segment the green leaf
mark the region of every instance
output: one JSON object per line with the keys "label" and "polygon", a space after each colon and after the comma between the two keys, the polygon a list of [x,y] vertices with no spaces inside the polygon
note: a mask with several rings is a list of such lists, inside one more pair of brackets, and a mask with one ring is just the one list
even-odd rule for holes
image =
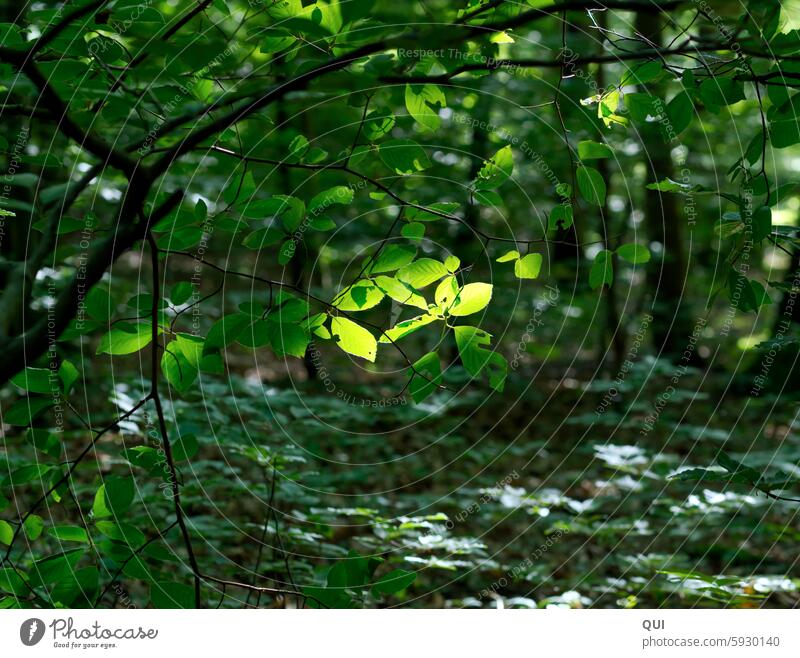
{"label": "green leaf", "polygon": [[520,257],[519,251],[513,250],[507,252],[498,258],[497,257],[496,262],[503,263],[518,260]]}
{"label": "green leaf", "polygon": [[177,462],[185,461],[189,460],[195,456],[199,449],[199,445],[196,436],[190,433],[184,433],[175,440],[172,445],[173,458]]}
{"label": "green leaf", "polygon": [[412,174],[430,167],[431,163],[423,148],[416,142],[406,139],[395,139],[382,143],[379,148],[379,153],[382,160],[387,166],[395,172],[402,175]]}
{"label": "green leaf", "polygon": [[628,122],[627,118],[617,113],[619,109],[622,97],[622,93],[620,89],[614,89],[603,94],[599,100],[598,105],[597,115],[603,122],[606,127],[617,125],[627,126]]}
{"label": "green leaf", "polygon": [[286,235],[284,231],[273,227],[265,227],[256,230],[246,236],[242,243],[245,247],[259,250],[277,243],[285,239]]}
{"label": "green leaf", "polygon": [[256,186],[251,172],[244,171],[230,179],[230,182],[223,192],[223,199],[226,204],[232,205],[238,201],[246,201],[250,199],[256,190]]}
{"label": "green leaf", "polygon": [[759,303],[757,298],[748,278],[739,273],[736,269],[731,268],[728,279],[728,284],[729,298],[733,306],[744,312],[752,310],[757,311],[759,307]]}
{"label": "green leaf", "polygon": [[126,543],[134,547],[137,547],[144,543],[145,539],[144,534],[132,525],[125,523],[118,523],[111,521],[97,521],[95,525],[98,531],[105,536],[113,540]]}
{"label": "green leaf", "polygon": [[65,551],[36,561],[30,571],[30,583],[32,587],[38,587],[44,584],[56,583],[68,577],[75,569],[76,565],[86,552],[85,548],[78,548]]}
{"label": "green leaf", "polygon": [[253,349],[257,349],[266,346],[270,344],[269,332],[271,323],[263,319],[259,318],[252,322],[240,335],[236,341],[241,345]]}
{"label": "green leaf", "polygon": [[126,511],[132,503],[135,495],[135,484],[132,477],[113,477],[106,480],[104,484],[104,497],[106,508],[116,515],[120,515]]}
{"label": "green leaf", "polygon": [[12,526],[6,521],[0,519],[0,543],[7,545],[10,545],[14,534],[14,530]]}
{"label": "green leaf", "polygon": [[58,371],[58,374],[62,384],[62,389],[65,394],[69,394],[71,391],[74,384],[79,377],[79,373],[76,367],[69,361],[65,359],[61,364]]}
{"label": "green leaf", "polygon": [[717,457],[717,463],[731,473],[743,475],[747,483],[755,483],[761,479],[761,474],[757,471],[735,460],[725,453],[724,452],[720,452]]}
{"label": "green leaf", "polygon": [[[273,304],[273,310],[268,314],[268,319],[275,322],[286,323],[295,323],[307,317],[309,310],[309,303],[304,299],[300,299],[283,291],[276,296],[277,309]],[[260,310],[256,313],[260,314]]]}
{"label": "green leaf", "polygon": [[393,594],[405,589],[415,581],[416,577],[416,573],[401,569],[396,569],[379,578],[373,586],[371,591],[374,596]]}
{"label": "green leaf", "polygon": [[179,350],[175,341],[166,345],[160,361],[160,366],[165,379],[176,390],[181,393],[185,393],[189,389],[196,379],[198,372],[198,367],[191,364]]}
{"label": "green leaf", "polygon": [[191,283],[187,281],[180,281],[171,288],[169,295],[171,303],[179,307],[189,301],[193,294],[193,287]]}
{"label": "green leaf", "polygon": [[492,293],[492,285],[487,283],[471,283],[464,286],[459,292],[455,302],[449,309],[449,315],[460,317],[470,315],[478,312],[484,309],[488,304],[491,299]]}
{"label": "green leaf", "polygon": [[193,588],[186,584],[174,581],[163,581],[151,583],[151,602],[154,608],[161,609],[191,609],[195,607],[195,601]]}
{"label": "green leaf", "polygon": [[284,229],[289,233],[291,233],[300,226],[306,214],[306,208],[303,201],[291,196],[279,195],[270,200],[278,204],[274,216],[279,217]]}
{"label": "green leaf", "polygon": [[476,190],[482,190],[493,189],[501,185],[512,175],[514,166],[513,157],[513,153],[510,144],[499,150],[492,158],[485,162],[482,168],[479,172],[475,184]]}
{"label": "green leaf", "polygon": [[420,85],[412,84],[407,84],[405,88],[405,103],[409,113],[423,128],[432,131],[438,130],[441,122],[438,113],[438,108],[446,108],[446,98],[443,92],[437,85],[431,84]]}
{"label": "green leaf", "polygon": [[349,551],[347,558],[337,561],[329,571],[326,584],[329,588],[361,590],[366,586],[372,574],[379,563],[381,559],[369,558],[358,555],[355,551]]}
{"label": "green leaf", "polygon": [[439,312],[444,313],[455,301],[459,290],[459,286],[455,276],[450,275],[443,279],[436,288],[434,296],[435,303],[439,308]]}
{"label": "green leaf", "polygon": [[35,541],[41,535],[44,528],[44,521],[39,515],[31,514],[24,522],[23,527],[26,535],[29,541]]}
{"label": "green leaf", "polygon": [[394,271],[412,262],[417,252],[417,248],[407,245],[387,245],[381,252],[370,267],[369,270],[371,274],[384,273]]}
{"label": "green leaf", "polygon": [[194,217],[195,221],[201,224],[206,221],[208,214],[208,208],[206,202],[202,199],[198,199],[195,205],[194,210]]}
{"label": "green leaf", "polygon": [[498,208],[503,205],[503,199],[497,192],[486,189],[479,189],[474,192],[473,197],[476,202],[482,205]]}
{"label": "green leaf", "polygon": [[409,383],[409,391],[414,402],[418,404],[424,400],[435,391],[441,384],[442,377],[440,360],[438,356],[435,352],[431,352],[418,359],[413,365],[409,372],[411,379]]}
{"label": "green leaf", "polygon": [[596,142],[589,140],[585,140],[578,143],[578,154],[580,159],[586,161],[584,160],[600,159],[612,157],[614,154],[611,148],[605,144]]}
{"label": "green leaf", "polygon": [[55,402],[52,396],[44,398],[36,398],[32,397],[24,398],[16,402],[11,408],[4,412],[3,417],[3,421],[8,424],[14,426],[28,426],[41,414],[48,409],[54,406]]}
{"label": "green leaf", "polygon": [[10,567],[6,568],[0,568],[0,590],[4,591],[16,596],[25,596],[29,591],[25,584],[25,582],[15,569]]}
{"label": "green leaf", "polygon": [[551,211],[548,223],[548,230],[567,229],[573,224],[573,209],[570,203],[556,205]]}
{"label": "green leaf", "polygon": [[196,226],[192,226],[166,233],[158,238],[156,246],[160,249],[183,250],[187,250],[192,248],[199,243],[203,236],[203,232],[201,228]]}
{"label": "green leaf", "polygon": [[502,392],[507,373],[508,365],[505,359],[499,354],[488,349],[491,339],[491,335],[477,327],[465,326],[456,326],[454,332],[458,351],[465,369],[474,377],[478,377],[485,368],[489,370],[489,378],[490,386],[497,391]]}
{"label": "green leaf", "polygon": [[69,606],[73,605],[74,601],[80,597],[88,601],[93,600],[99,588],[99,581],[100,575],[98,569],[92,566],[77,569],[70,573],[64,578],[58,581],[51,591],[51,599],[57,604],[63,606]]}
{"label": "green leaf", "polygon": [[224,347],[236,341],[248,326],[252,323],[252,319],[246,315],[241,313],[233,313],[225,316],[216,322],[211,328],[207,334],[205,344],[207,349]]}
{"label": "green leaf", "polygon": [[41,463],[37,463],[19,467],[13,471],[2,480],[1,486],[17,486],[38,480],[43,480],[45,476],[53,470],[53,466]]}
{"label": "green leaf", "polygon": [[[29,367],[11,378],[12,383],[24,390],[35,393],[44,394],[50,394],[54,391],[59,391],[61,387],[56,374],[47,368],[37,368]],[[54,381],[55,387],[53,385]]]}
{"label": "green leaf", "polygon": [[281,28],[269,27],[264,32],[260,48],[260,52],[266,54],[273,54],[285,50],[293,45],[297,39],[287,30]]}
{"label": "green leaf", "polygon": [[343,22],[346,26],[359,19],[367,18],[374,9],[375,0],[353,0],[346,3],[340,3],[339,6]]}
{"label": "green leaf", "polygon": [[668,480],[687,481],[719,482],[730,481],[730,474],[721,470],[714,470],[706,468],[701,468],[697,467],[684,470],[669,476]]}
{"label": "green leaf", "polygon": [[363,358],[371,362],[375,361],[377,349],[377,342],[374,337],[369,331],[358,324],[344,317],[333,317],[331,321],[331,332],[340,348],[347,353]]}
{"label": "green leaf", "polygon": [[589,276],[589,282],[592,289],[600,288],[604,285],[611,286],[613,282],[613,267],[612,252],[605,250],[601,250],[596,256],[591,268]]}
{"label": "green leaf", "polygon": [[760,242],[772,233],[772,212],[769,206],[764,205],[756,209],[752,218],[752,223],[753,241]]}
{"label": "green leaf", "polygon": [[401,281],[418,290],[449,274],[448,270],[443,263],[429,258],[421,258],[399,269],[396,278]]}
{"label": "green leaf", "polygon": [[268,332],[270,339],[270,343],[277,356],[284,357],[288,355],[300,358],[304,356],[310,340],[310,336],[304,327],[296,324],[271,322],[269,325]]}
{"label": "green leaf", "polygon": [[71,525],[56,525],[48,528],[47,533],[59,541],[71,541],[87,543],[89,542],[88,534],[83,527]]}
{"label": "green leaf", "polygon": [[744,88],[743,82],[720,76],[713,76],[703,81],[700,86],[699,91],[700,96],[703,101],[710,109],[722,106],[730,105],[745,99]]}
{"label": "green leaf", "polygon": [[763,154],[765,141],[765,137],[763,133],[759,131],[751,140],[745,152],[745,158],[751,166],[756,164],[761,158]]}
{"label": "green leaf", "polygon": [[425,225],[418,222],[411,222],[404,225],[401,230],[401,234],[402,236],[411,240],[417,241],[421,240],[425,233]]}
{"label": "green leaf", "polygon": [[686,129],[690,124],[694,115],[694,107],[691,98],[687,92],[684,91],[677,94],[666,106],[666,114],[670,125],[675,135],[678,135]]}
{"label": "green leaf", "polygon": [[38,428],[28,428],[28,437],[32,444],[39,450],[52,457],[59,457],[61,450],[61,443],[59,438],[60,434],[50,432],[49,430]]}
{"label": "green leaf", "polygon": [[302,588],[303,593],[309,597],[306,602],[307,607],[313,609],[317,609],[323,606],[327,609],[346,609],[354,607],[354,603],[350,596],[341,588],[334,588],[311,586],[307,586]]}
{"label": "green leaf", "polygon": [[132,477],[115,477],[106,479],[104,484],[100,486],[96,492],[92,511],[95,518],[101,518],[112,516],[120,517],[132,504],[135,494],[135,485]]}
{"label": "green leaf", "polygon": [[433,314],[424,314],[400,322],[390,329],[385,330],[380,337],[380,343],[386,343],[395,342],[431,323],[441,319]]}
{"label": "green leaf", "polygon": [[649,250],[645,246],[634,243],[628,243],[630,244],[621,245],[616,251],[617,255],[622,259],[632,264],[643,264],[649,262],[651,257]]}
{"label": "green leaf", "polygon": [[313,197],[308,206],[308,212],[312,214],[318,214],[333,205],[347,205],[353,202],[354,196],[354,192],[353,188],[343,185],[339,185],[324,191]]}
{"label": "green leaf", "polygon": [[599,206],[604,206],[606,195],[606,185],[601,175],[596,169],[585,166],[579,166],[577,169],[577,184],[582,197],[589,203]]}
{"label": "green leaf", "polygon": [[800,143],[800,121],[796,118],[778,120],[770,122],[770,140],[773,147],[778,148],[785,148]]}
{"label": "green leaf", "polygon": [[152,338],[152,329],[150,323],[119,323],[103,336],[97,349],[97,354],[125,355],[137,352],[148,345]]}
{"label": "green leaf", "polygon": [[457,271],[460,266],[460,259],[454,255],[450,255],[444,260],[444,265],[449,272],[453,273]]}
{"label": "green leaf", "polygon": [[732,305],[742,312],[754,311],[758,311],[760,307],[772,303],[772,301],[762,284],[754,280],[750,280],[735,269],[731,268],[728,281],[729,297]]}
{"label": "green leaf", "polygon": [[108,322],[114,311],[115,305],[108,291],[104,288],[95,286],[89,292],[85,300],[86,312],[93,318],[101,322]]}
{"label": "green leaf", "polygon": [[514,267],[515,277],[522,279],[536,279],[539,275],[543,260],[542,254],[536,253],[532,253],[525,256],[515,262]]}
{"label": "green leaf", "polygon": [[384,296],[383,290],[370,280],[361,280],[339,293],[333,300],[332,305],[342,311],[358,311],[370,309],[377,305],[383,300]]}
{"label": "green leaf", "polygon": [[363,128],[363,133],[368,140],[374,142],[388,135],[391,131],[395,124],[395,117],[389,110],[376,110],[369,113],[365,120]]}
{"label": "green leaf", "polygon": [[173,342],[168,345],[175,346],[177,350],[187,361],[193,368],[198,368],[204,351],[204,340],[200,337],[184,333],[177,333]]}
{"label": "green leaf", "polygon": [[378,275],[374,280],[376,285],[387,295],[393,300],[402,304],[418,307],[427,311],[428,305],[424,297],[418,294],[408,285],[394,278],[383,275]]}
{"label": "green leaf", "polygon": [[632,118],[636,121],[645,121],[650,116],[656,116],[657,112],[655,109],[655,97],[646,93],[626,93],[624,97],[626,107]]}
{"label": "green leaf", "polygon": [[331,218],[324,216],[314,217],[309,218],[308,223],[311,228],[318,231],[329,231],[335,229],[337,225]]}
{"label": "green leaf", "polygon": [[647,184],[646,189],[654,190],[662,192],[677,193],[687,193],[692,189],[691,185],[680,183],[667,178],[666,178],[661,181]]}
{"label": "green leaf", "polygon": [[660,75],[662,71],[662,65],[660,61],[655,60],[640,63],[630,68],[621,79],[620,86],[624,86],[636,84],[645,84],[651,81]]}

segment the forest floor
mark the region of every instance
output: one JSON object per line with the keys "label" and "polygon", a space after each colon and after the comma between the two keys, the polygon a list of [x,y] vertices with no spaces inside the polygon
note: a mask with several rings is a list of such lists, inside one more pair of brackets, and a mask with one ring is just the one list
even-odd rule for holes
{"label": "forest floor", "polygon": [[[726,380],[689,370],[672,389],[673,366],[645,359],[621,382],[559,377],[512,375],[502,396],[468,388],[456,397],[444,392],[418,406],[388,397],[375,399],[375,385],[343,391],[339,383],[294,384],[273,388],[242,382],[204,390],[211,414],[238,415],[239,421],[227,420],[215,440],[228,465],[221,471],[209,446],[206,460],[193,465],[197,487],[186,481],[187,499],[199,531],[221,514],[230,526],[230,535],[216,539],[239,547],[219,567],[253,564],[253,538],[263,522],[252,517],[272,487],[237,457],[257,461],[269,452],[280,463],[273,498],[293,580],[309,580],[352,550],[361,555],[379,555],[397,567],[419,572],[414,585],[398,598],[373,604],[428,607],[582,607],[795,606],[800,604],[798,553],[800,503],[774,500],[742,483],[679,481],[672,476],[690,467],[710,467],[722,453],[761,472],[799,474],[800,438],[792,404],[776,404],[775,396],[748,398],[727,391]],[[225,500],[216,489],[229,489],[231,468],[248,484],[249,494],[235,496],[228,507],[218,503],[211,514],[203,499]],[[261,564],[279,582],[288,581],[283,553],[274,547]],[[178,412],[196,416],[197,404],[177,403]],[[264,401],[270,410],[268,423],[248,421],[263,416]]]}

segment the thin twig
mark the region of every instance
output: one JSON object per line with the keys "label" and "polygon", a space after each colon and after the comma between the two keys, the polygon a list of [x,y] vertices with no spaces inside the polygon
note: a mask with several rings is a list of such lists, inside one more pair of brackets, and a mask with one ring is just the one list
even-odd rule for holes
{"label": "thin twig", "polygon": [[158,255],[159,251],[152,233],[148,230],[146,238],[151,254],[152,282],[152,314],[151,323],[152,327],[151,366],[151,385],[150,396],[153,401],[156,413],[166,461],[170,474],[173,501],[177,523],[180,529],[194,579],[194,591],[195,605],[197,609],[201,607],[200,579],[199,568],[194,552],[189,532],[185,522],[184,514],[181,504],[178,476],[159,392],[159,378],[160,370],[158,354],[159,314],[161,295],[161,284],[159,276]]}

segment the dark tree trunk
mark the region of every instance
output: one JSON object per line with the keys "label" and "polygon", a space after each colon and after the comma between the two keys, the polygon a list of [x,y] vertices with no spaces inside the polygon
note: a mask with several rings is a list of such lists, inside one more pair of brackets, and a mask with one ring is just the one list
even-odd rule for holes
{"label": "dark tree trunk", "polygon": [[[685,250],[686,220],[681,208],[678,195],[646,189],[644,202],[645,224],[650,241],[659,244],[660,250],[654,253],[647,270],[647,279],[652,299],[652,311],[653,321],[651,325],[654,347],[661,356],[674,359],[683,353],[693,330],[691,317],[683,299],[688,273],[687,256]],[[642,127],[641,133],[647,174],[647,184],[668,178],[675,179],[675,170],[670,151],[677,144],[666,138],[658,121]],[[652,47],[660,47],[662,42],[662,16],[657,13],[639,12],[637,16],[636,30],[652,42]],[[696,352],[692,350],[692,361],[697,362]]]}
{"label": "dark tree trunk", "polygon": [[[606,287],[604,294],[605,316],[602,350],[603,355],[611,352],[611,364],[614,372],[619,372],[623,362],[626,348],[626,337],[624,325],[621,321],[618,305],[617,286]],[[609,213],[608,200],[611,194],[612,186],[610,171],[607,160],[599,159],[596,166],[607,186],[606,200],[600,210],[600,232],[604,240],[604,246],[607,250],[613,247],[610,243],[610,235],[614,233],[611,229],[612,219]],[[601,66],[597,74],[597,80],[599,88],[605,88],[605,72]],[[605,26],[605,15],[600,20],[601,25]]]}

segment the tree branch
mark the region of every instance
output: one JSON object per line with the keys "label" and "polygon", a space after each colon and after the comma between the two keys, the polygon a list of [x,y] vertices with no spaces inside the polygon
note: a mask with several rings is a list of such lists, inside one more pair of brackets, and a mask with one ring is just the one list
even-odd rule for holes
{"label": "tree branch", "polygon": [[180,487],[177,470],[168,433],[166,422],[159,391],[159,379],[160,371],[158,345],[159,325],[159,316],[161,297],[160,269],[158,259],[159,251],[152,233],[148,230],[146,236],[151,255],[152,282],[151,339],[151,383],[150,396],[153,401],[156,413],[166,461],[170,474],[173,501],[176,518],[188,556],[190,565],[194,578],[194,586],[195,608],[201,608],[201,597],[200,588],[201,584],[199,567],[194,552],[190,534],[186,525],[180,497]]}
{"label": "tree branch", "polygon": [[[137,177],[132,181],[121,209],[116,228],[86,260],[86,264],[79,266],[68,287],[60,293],[55,303],[37,323],[21,335],[0,342],[0,385],[34,361],[46,352],[52,342],[56,340],[75,316],[79,305],[92,286],[100,280],[110,265],[144,236],[145,228],[135,220],[145,201],[150,181]],[[173,210],[183,196],[183,191],[176,191],[158,208],[152,213],[151,222],[157,222]]]}

